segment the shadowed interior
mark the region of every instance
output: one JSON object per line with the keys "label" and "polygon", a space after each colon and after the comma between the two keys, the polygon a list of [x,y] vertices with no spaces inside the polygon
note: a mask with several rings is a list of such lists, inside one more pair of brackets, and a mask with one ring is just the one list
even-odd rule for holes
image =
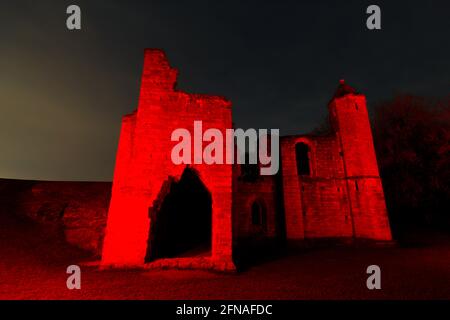
{"label": "shadowed interior", "polygon": [[163,186],[167,191],[160,202],[160,205],[156,204],[150,210],[151,218],[149,240],[147,249],[146,262],[159,258],[169,258],[185,256],[197,256],[209,254],[211,249],[212,207],[212,202],[210,194],[194,169],[186,168],[183,173],[179,181],[170,180],[167,186]]}

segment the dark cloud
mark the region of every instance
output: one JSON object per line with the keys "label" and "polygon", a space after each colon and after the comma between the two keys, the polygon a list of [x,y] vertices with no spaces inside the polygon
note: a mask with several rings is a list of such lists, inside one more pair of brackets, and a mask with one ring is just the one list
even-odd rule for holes
{"label": "dark cloud", "polygon": [[[136,108],[144,47],[164,48],[172,65],[180,70],[179,87],[186,91],[224,95],[233,101],[234,121],[238,127],[279,128],[285,134],[307,132],[320,123],[326,114],[326,105],[340,78],[344,78],[367,95],[371,105],[398,92],[410,92],[421,95],[441,96],[449,94],[449,1],[377,1],[382,9],[382,31],[368,31],[365,27],[365,8],[372,3],[361,1],[245,1],[184,1],[180,3],[164,1],[1,1],[0,8],[0,102],[2,113],[0,119],[0,176],[7,177],[64,180],[111,180],[121,116]],[[65,8],[73,2],[81,6],[83,19],[82,32],[69,32],[65,27]]]}

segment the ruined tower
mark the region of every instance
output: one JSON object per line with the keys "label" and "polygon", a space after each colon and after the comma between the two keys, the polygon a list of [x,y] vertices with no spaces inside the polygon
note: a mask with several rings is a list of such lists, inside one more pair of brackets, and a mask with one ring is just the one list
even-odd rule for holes
{"label": "ruined tower", "polygon": [[329,109],[331,125],[335,133],[342,160],[348,198],[350,214],[352,221],[353,236],[357,238],[367,238],[381,240],[391,240],[391,236],[383,190],[378,168],[365,96],[358,93],[341,79],[338,89],[329,105]]}
{"label": "ruined tower", "polygon": [[[184,128],[193,133],[194,121],[202,120],[204,130],[215,127],[225,135],[225,130],[232,127],[231,110],[231,103],[222,97],[186,93],[176,90],[177,71],[169,66],[166,56],[161,50],[147,49],[145,53],[139,100],[137,110],[123,118],[115,168],[112,192],[102,256],[102,265],[142,265],[157,258],[176,258],[180,256],[192,258],[190,262],[195,264],[197,253],[190,254],[201,237],[205,240],[201,262],[217,269],[233,269],[232,254],[231,206],[232,196],[232,165],[217,165],[195,164],[189,167],[185,165],[175,165],[171,160],[171,150],[177,142],[171,141],[171,134],[175,129]],[[191,247],[179,253],[176,249],[192,243]],[[200,207],[188,209],[191,204],[201,203]],[[185,199],[196,196],[190,202]],[[192,189],[200,189],[193,194]],[[213,222],[208,224],[204,220]]]}
{"label": "ruined tower", "polygon": [[281,138],[281,157],[283,197],[286,234],[288,240],[298,240],[328,238],[363,238],[375,240],[391,240],[390,230],[383,192],[375,155],[365,97],[341,81],[336,92],[329,105],[330,131],[325,133],[287,136]]}

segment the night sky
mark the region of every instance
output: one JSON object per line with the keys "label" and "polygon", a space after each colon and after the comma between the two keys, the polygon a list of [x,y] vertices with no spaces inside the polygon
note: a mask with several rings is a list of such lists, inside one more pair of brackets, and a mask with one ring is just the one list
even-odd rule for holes
{"label": "night sky", "polygon": [[[165,50],[172,66],[179,70],[178,88],[187,92],[223,95],[232,101],[234,123],[241,128],[279,128],[282,134],[306,133],[322,122],[327,112],[326,106],[341,78],[366,95],[370,107],[398,93],[407,93],[438,97],[448,96],[450,85],[450,1],[231,1],[184,1],[180,4],[169,1],[43,1],[1,0],[0,8],[0,177],[11,178],[57,180],[111,180],[122,116],[136,109],[144,48],[161,48]],[[66,27],[66,7],[71,4],[80,5],[82,12],[82,31],[69,31]],[[369,4],[378,4],[382,11],[382,30],[371,31],[366,28],[366,9]]]}

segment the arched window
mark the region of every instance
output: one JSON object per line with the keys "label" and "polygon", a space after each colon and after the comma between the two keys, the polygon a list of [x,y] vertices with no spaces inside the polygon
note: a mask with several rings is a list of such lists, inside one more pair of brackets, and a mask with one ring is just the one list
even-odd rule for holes
{"label": "arched window", "polygon": [[309,175],[311,174],[310,161],[310,151],[308,145],[304,143],[297,143],[295,147],[296,154],[297,170],[298,175]]}
{"label": "arched window", "polygon": [[254,201],[251,207],[251,212],[252,224],[256,226],[264,226],[266,222],[266,219],[265,212],[264,208],[259,201]]}

